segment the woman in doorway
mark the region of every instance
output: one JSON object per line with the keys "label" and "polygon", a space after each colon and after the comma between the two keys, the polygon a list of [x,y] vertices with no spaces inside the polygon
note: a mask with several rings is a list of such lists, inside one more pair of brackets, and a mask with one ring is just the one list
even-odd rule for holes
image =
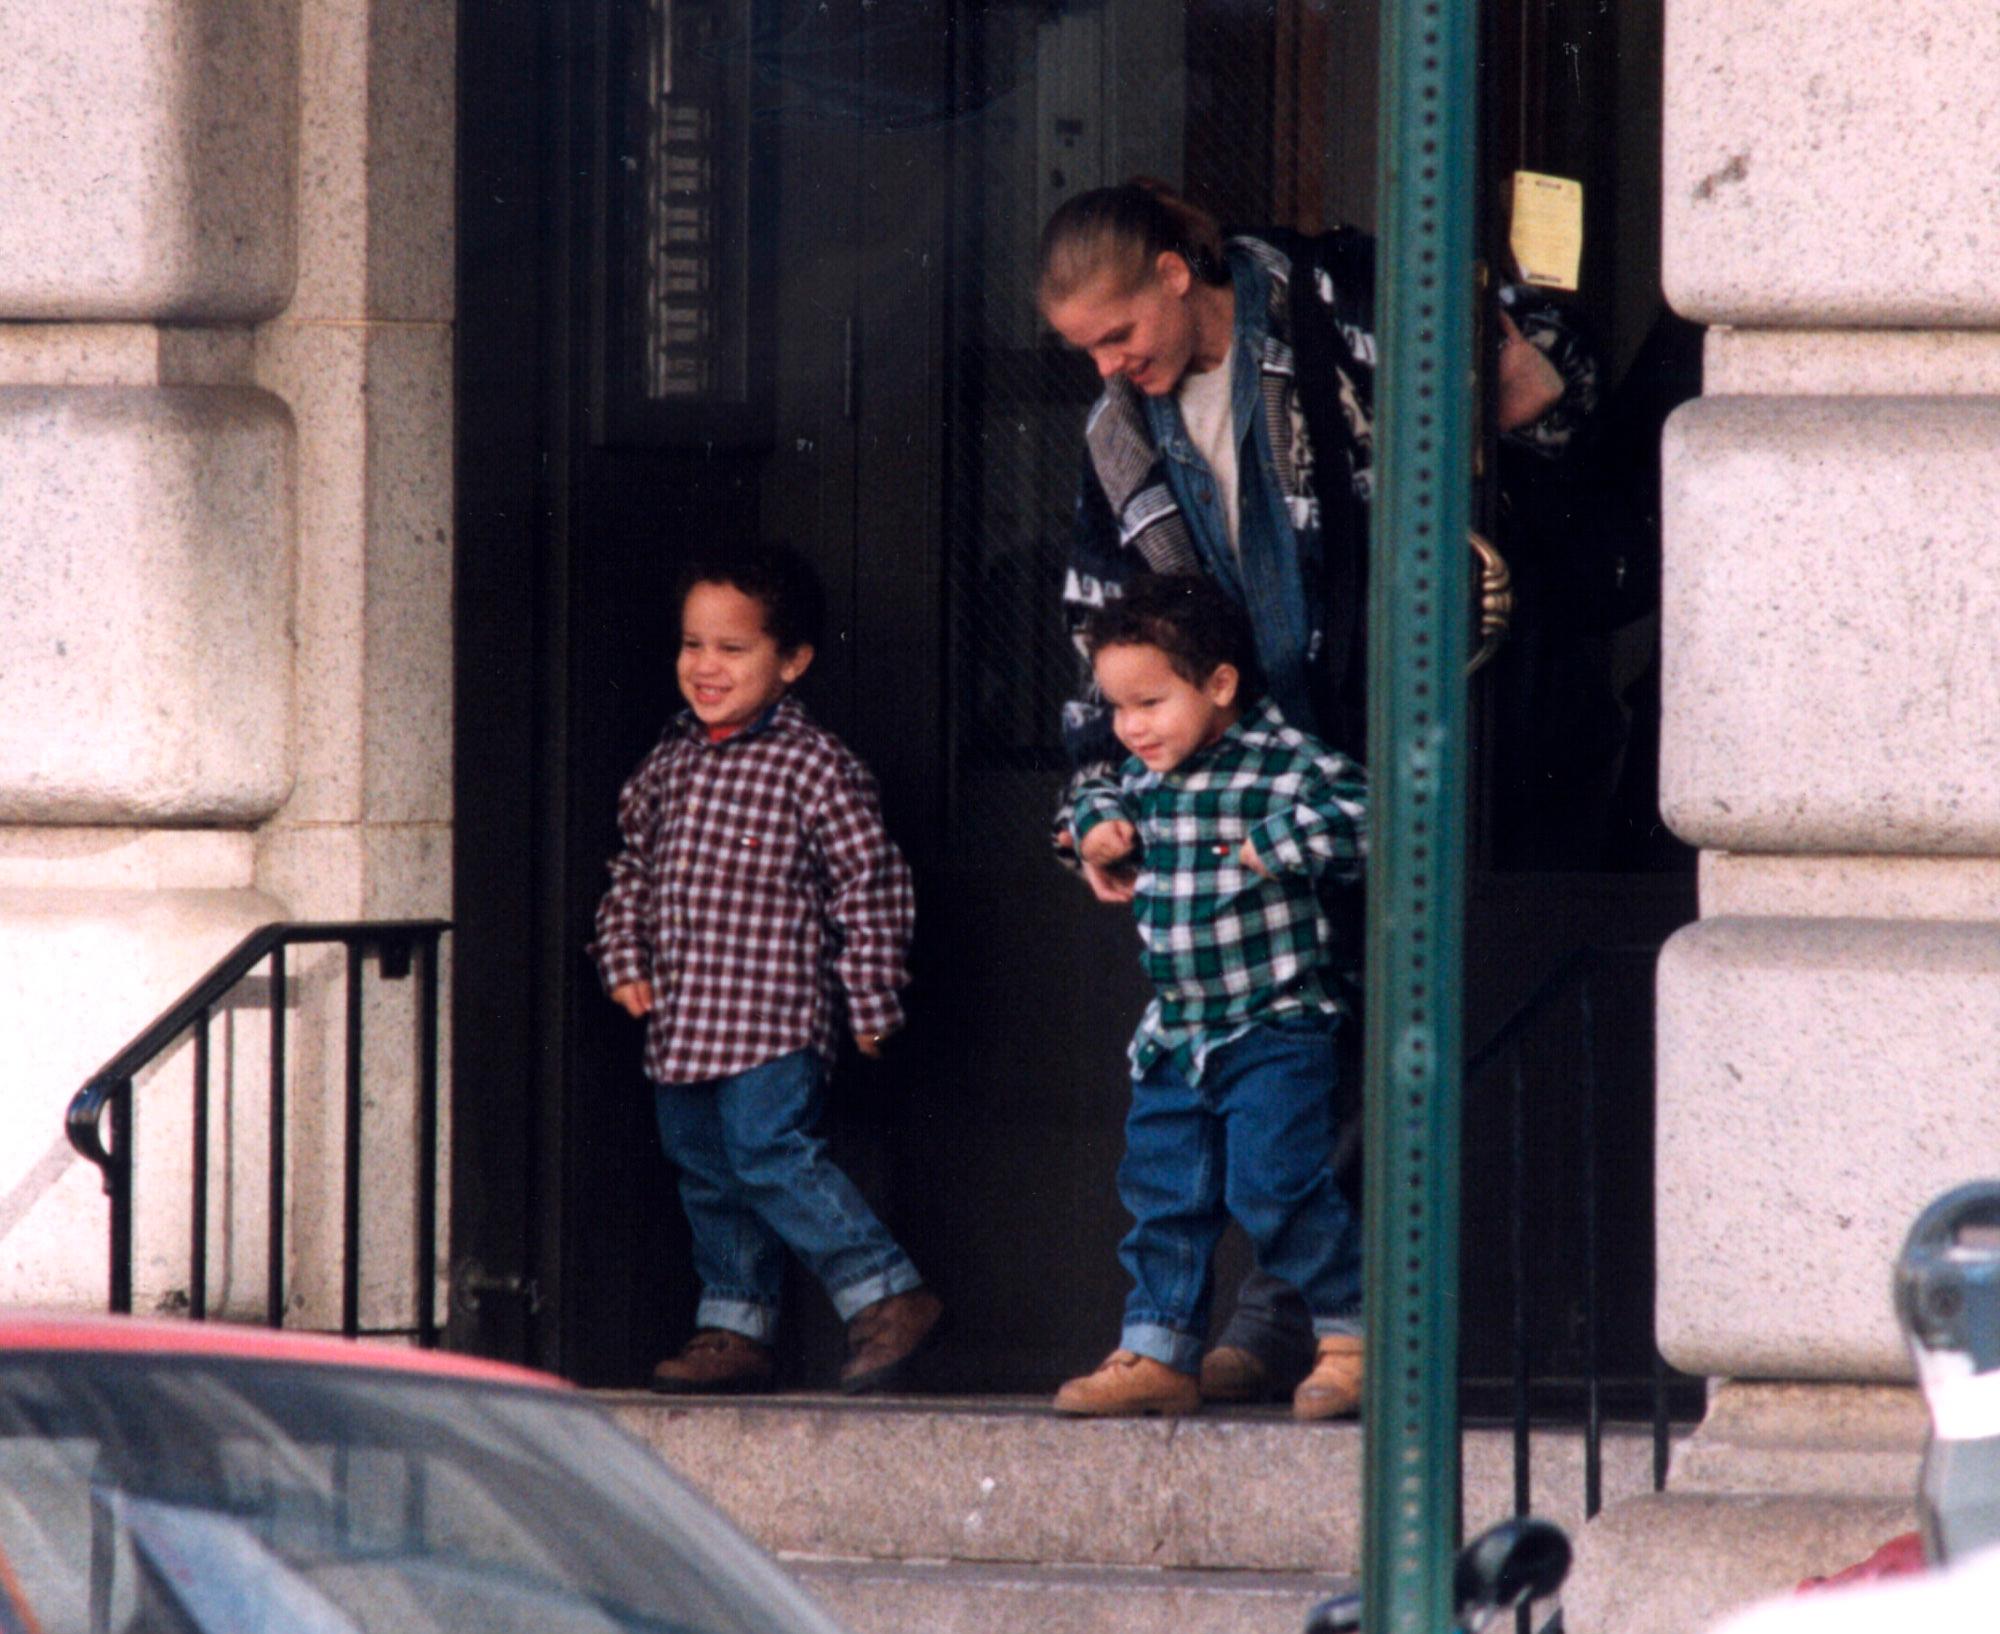
{"label": "woman in doorway", "polygon": [[[1279,229],[1227,237],[1215,220],[1157,183],[1136,181],[1077,195],[1055,211],[1041,235],[1037,294],[1044,316],[1066,343],[1090,356],[1105,384],[1085,423],[1085,458],[1062,602],[1072,630],[1136,573],[1199,573],[1214,579],[1248,614],[1268,692],[1289,722],[1357,756],[1362,746],[1367,507],[1372,485],[1373,240],[1350,227],[1311,237]],[[1514,287],[1501,291],[1497,421],[1503,436],[1551,458],[1560,457],[1595,398],[1595,365],[1554,309]],[[1200,1367],[1204,1400],[1237,1401],[1292,1397],[1303,1416],[1314,1416],[1294,1390],[1312,1367],[1316,1348],[1303,1301],[1290,1287],[1253,1269],[1239,1290],[1235,1312]],[[1089,687],[1064,708],[1063,734],[1075,773],[1057,825],[1059,849],[1070,854],[1067,813],[1079,787],[1110,775],[1121,757],[1103,703]],[[1080,863],[1085,880],[1102,902],[1130,900],[1132,874]]]}

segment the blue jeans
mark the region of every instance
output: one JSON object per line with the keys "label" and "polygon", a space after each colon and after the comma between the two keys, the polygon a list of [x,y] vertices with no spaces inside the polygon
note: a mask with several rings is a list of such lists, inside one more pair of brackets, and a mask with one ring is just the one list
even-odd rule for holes
{"label": "blue jeans", "polygon": [[[1273,1379],[1282,1382],[1301,1377],[1312,1368],[1315,1356],[1315,1339],[1309,1314],[1301,1296],[1289,1286],[1253,1265],[1238,1286],[1233,1309],[1213,1345],[1244,1349],[1261,1362]],[[1349,1096],[1346,1107],[1336,1107],[1335,1177],[1352,1210],[1360,1211],[1357,1195],[1361,1112]],[[1359,1056],[1344,1026],[1336,1035],[1345,1079],[1353,1078]],[[1358,1319],[1353,1330],[1358,1336],[1361,1329]]]}
{"label": "blue jeans", "polygon": [[1190,1085],[1168,1057],[1135,1082],[1118,1180],[1121,1198],[1135,1222],[1119,1253],[1132,1282],[1120,1345],[1185,1372],[1197,1372],[1208,1326],[1212,1255],[1228,1218],[1236,1219],[1254,1243],[1259,1267],[1303,1295],[1314,1335],[1359,1332],[1362,1321],[1359,1222],[1328,1168],[1334,1140],[1335,1059],[1332,1024],[1318,1017],[1261,1026],[1209,1053],[1199,1084]]}
{"label": "blue jeans", "polygon": [[845,1174],[832,1164],[817,1130],[826,1068],[817,1052],[806,1048],[721,1079],[653,1087],[663,1151],[680,1170],[679,1191],[692,1232],[694,1265],[703,1289],[695,1326],[731,1330],[768,1345],[775,1333],[782,1286],[782,1246],[790,1246],[824,1286],[844,1322],[877,1300],[921,1286],[921,1276]]}

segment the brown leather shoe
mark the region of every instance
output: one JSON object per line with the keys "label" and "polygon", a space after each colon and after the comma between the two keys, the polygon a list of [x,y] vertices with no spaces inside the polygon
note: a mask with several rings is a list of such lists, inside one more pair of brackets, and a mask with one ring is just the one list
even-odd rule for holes
{"label": "brown leather shoe", "polygon": [[1073,1416],[1129,1416],[1150,1415],[1179,1416],[1199,1411],[1202,1396],[1195,1377],[1121,1348],[1113,1352],[1094,1373],[1067,1381],[1058,1391],[1052,1403],[1056,1412]]}
{"label": "brown leather shoe", "polygon": [[910,1364],[942,1336],[943,1306],[938,1297],[927,1289],[919,1288],[881,1299],[858,1312],[848,1324],[849,1355],[840,1370],[839,1385],[842,1393],[857,1394],[892,1388],[903,1381]]}
{"label": "brown leather shoe", "polygon": [[1304,1420],[1322,1420],[1354,1415],[1360,1408],[1364,1374],[1364,1341],[1356,1335],[1332,1335],[1318,1339],[1316,1362],[1310,1374],[1299,1384],[1293,1395],[1293,1415]]}
{"label": "brown leather shoe", "polygon": [[1249,1350],[1234,1345],[1220,1345],[1209,1350],[1202,1358],[1199,1375],[1199,1393],[1203,1401],[1225,1403],[1252,1403],[1266,1401],[1273,1393],[1273,1383],[1269,1371],[1262,1360]]}
{"label": "brown leather shoe", "polygon": [[708,1329],[697,1331],[678,1355],[659,1362],[648,1381],[654,1391],[677,1394],[734,1393],[765,1390],[772,1386],[775,1370],[771,1349],[731,1330]]}

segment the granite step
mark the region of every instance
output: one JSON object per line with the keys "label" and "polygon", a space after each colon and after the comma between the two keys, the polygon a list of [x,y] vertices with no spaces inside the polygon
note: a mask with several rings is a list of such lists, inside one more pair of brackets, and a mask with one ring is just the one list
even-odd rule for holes
{"label": "granite step", "polygon": [[[1084,1567],[1227,1574],[1266,1572],[1337,1578],[1357,1569],[1362,1435],[1355,1423],[1300,1424],[1277,1408],[1215,1411],[1184,1419],[1067,1420],[1050,1414],[1044,1398],[848,1398],[810,1393],[741,1399],[677,1399],[621,1391],[602,1397],[622,1423],[654,1448],[770,1551],[804,1559]],[[1552,1430],[1533,1437],[1532,1508],[1575,1532],[1583,1520],[1583,1440],[1576,1430]],[[1512,1513],[1512,1442],[1506,1430],[1471,1428],[1465,1438],[1465,1522],[1470,1533]],[[1643,1428],[1607,1430],[1603,1450],[1603,1502],[1651,1490],[1651,1442]]]}
{"label": "granite step", "polygon": [[1351,1587],[1351,1580],[1316,1574],[1174,1570],[1094,1566],[1004,1566],[972,1564],[823,1561],[781,1555],[782,1562],[821,1604],[852,1628],[870,1634],[1300,1634],[1308,1611],[1318,1600]]}

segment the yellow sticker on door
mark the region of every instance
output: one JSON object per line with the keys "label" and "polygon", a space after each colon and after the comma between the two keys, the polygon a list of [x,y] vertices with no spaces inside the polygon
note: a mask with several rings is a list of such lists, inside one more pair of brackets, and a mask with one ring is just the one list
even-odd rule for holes
{"label": "yellow sticker on door", "polygon": [[1515,172],[1510,244],[1522,280],[1531,285],[1573,292],[1577,291],[1583,238],[1583,187],[1579,181],[1530,171]]}

